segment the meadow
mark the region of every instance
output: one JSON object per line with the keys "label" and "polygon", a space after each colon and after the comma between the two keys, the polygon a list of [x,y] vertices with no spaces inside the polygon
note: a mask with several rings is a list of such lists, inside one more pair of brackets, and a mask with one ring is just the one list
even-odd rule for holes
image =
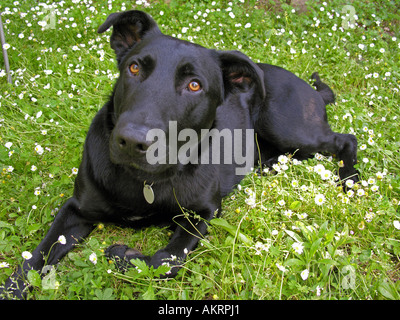
{"label": "meadow", "polygon": [[110,13],[133,9],[143,10],[151,14],[165,34],[220,50],[240,50],[256,61],[282,66],[307,81],[315,70],[336,92],[336,103],[327,107],[329,121],[334,131],[355,134],[358,140],[358,165],[361,183],[348,186],[347,193],[337,186],[338,161],[330,155],[316,154],[314,158],[300,162],[290,154],[282,155],[273,170],[250,173],[223,203],[223,215],[211,222],[208,234],[188,257],[175,279],[161,280],[157,276],[164,271],[138,263],[137,268],[122,274],[104,256],[104,249],[119,241],[150,255],[168,243],[171,231],[166,228],[153,227],[137,231],[100,223],[87,239],[70,253],[42,279],[35,270],[27,275],[33,290],[27,296],[31,299],[87,300],[92,299],[172,299],[176,300],[275,299],[290,300],[311,299],[400,299],[400,162],[399,158],[400,10],[398,1],[308,1],[302,6],[299,1],[210,1],[112,1],[70,0],[51,2],[2,0],[0,7],[13,82],[8,85],[3,60],[0,56],[0,285],[4,282],[43,238],[59,209],[72,194],[74,179],[78,171],[86,133],[93,117],[107,100],[118,74],[113,52],[109,45],[110,32],[99,35],[96,30]]}

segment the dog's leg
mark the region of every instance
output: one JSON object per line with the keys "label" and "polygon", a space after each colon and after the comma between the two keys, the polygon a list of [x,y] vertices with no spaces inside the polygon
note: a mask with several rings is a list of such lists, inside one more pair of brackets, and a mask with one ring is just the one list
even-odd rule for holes
{"label": "dog's leg", "polygon": [[[186,217],[175,221],[178,225],[168,245],[164,248],[158,251],[152,256],[147,256],[143,255],[137,250],[130,248],[125,245],[113,245],[108,248],[105,253],[107,257],[114,259],[117,266],[121,271],[126,271],[127,268],[133,267],[135,266],[129,260],[137,258],[146,261],[147,264],[156,268],[165,263],[172,267],[170,272],[161,277],[174,277],[179,270],[179,266],[184,262],[189,251],[193,250],[196,246],[199,240],[202,239],[207,232],[207,224],[205,220],[191,217]],[[214,216],[214,211],[207,213],[207,220],[210,220]],[[205,215],[200,216],[205,217]]]}
{"label": "dog's leg", "polygon": [[342,134],[330,131],[330,133],[318,138],[318,141],[314,141],[314,143],[300,148],[298,154],[299,156],[312,154],[318,152],[328,152],[335,155],[336,159],[340,161],[340,165],[338,174],[340,181],[345,189],[345,182],[350,179],[355,182],[359,181],[357,170],[353,167],[357,162],[357,140],[355,136],[351,134]]}
{"label": "dog's leg", "polygon": [[260,166],[261,164],[261,168],[266,167],[270,169],[272,168],[272,165],[276,163],[278,158],[282,153],[272,144],[263,139],[259,133],[257,133],[257,146],[258,158],[258,162],[253,165],[260,170]]}
{"label": "dog's leg", "polygon": [[[55,264],[80,241],[92,231],[94,224],[86,220],[80,215],[79,202],[74,198],[70,198],[57,215],[50,229],[45,237],[38,246],[32,253],[32,257],[28,260],[25,260],[23,264],[5,283],[4,288],[0,288],[0,298],[16,298],[21,299],[25,298],[28,285],[26,280],[28,271],[33,270],[41,271],[44,265],[51,265]],[[65,244],[59,243],[59,236],[64,236],[66,240]]]}
{"label": "dog's leg", "polygon": [[336,150],[335,152],[337,159],[343,162],[339,169],[339,177],[344,185],[345,181],[350,179],[354,181],[354,182],[358,182],[359,180],[357,172],[354,166],[357,162],[357,140],[355,136],[351,134],[344,134],[334,133],[334,141]]}
{"label": "dog's leg", "polygon": [[[170,266],[178,266],[178,267],[173,267],[168,275],[170,277],[174,277],[179,270],[179,266],[184,262],[189,251],[193,250],[197,245],[199,240],[203,239],[205,234],[207,233],[207,223],[203,220],[187,217],[178,222],[178,226],[173,235],[170,241],[166,247],[156,252],[156,254],[152,256],[150,263],[151,265],[158,266],[165,262],[169,263]],[[212,212],[208,221],[215,214]]]}

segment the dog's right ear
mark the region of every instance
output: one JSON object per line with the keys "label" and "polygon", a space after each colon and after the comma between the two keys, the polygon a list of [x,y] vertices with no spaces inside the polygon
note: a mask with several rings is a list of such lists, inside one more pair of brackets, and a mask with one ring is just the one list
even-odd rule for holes
{"label": "dog's right ear", "polygon": [[156,23],[151,16],[142,11],[133,10],[119,13],[113,13],[108,16],[106,20],[98,29],[98,33],[102,33],[108,30],[112,25],[113,31],[110,40],[110,44],[116,55],[119,63],[126,50],[132,47],[143,39],[144,36],[150,33],[161,33]]}
{"label": "dog's right ear", "polygon": [[255,86],[260,97],[264,99],[266,95],[266,91],[264,83],[264,74],[257,64],[252,61],[244,54],[238,51],[219,51],[219,57],[221,64],[221,69],[223,73],[223,79],[224,83],[225,95],[233,90],[238,89],[244,91],[248,90],[250,87]]}

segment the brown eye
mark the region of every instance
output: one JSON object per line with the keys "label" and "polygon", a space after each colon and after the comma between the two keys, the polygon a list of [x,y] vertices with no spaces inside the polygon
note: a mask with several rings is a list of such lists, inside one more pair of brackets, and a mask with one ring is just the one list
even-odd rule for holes
{"label": "brown eye", "polygon": [[129,69],[132,75],[136,76],[139,75],[139,70],[140,70],[138,65],[135,63],[131,64],[131,66],[130,64]]}
{"label": "brown eye", "polygon": [[201,88],[201,86],[199,82],[195,81],[191,81],[188,86],[188,89],[193,92],[198,92]]}

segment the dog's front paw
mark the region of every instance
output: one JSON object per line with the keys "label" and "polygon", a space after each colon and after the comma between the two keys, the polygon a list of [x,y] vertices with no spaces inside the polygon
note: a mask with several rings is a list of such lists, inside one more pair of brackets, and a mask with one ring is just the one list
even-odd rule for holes
{"label": "dog's front paw", "polygon": [[150,264],[155,268],[157,268],[162,265],[168,265],[170,268],[170,270],[164,274],[163,274],[159,277],[163,279],[167,278],[171,278],[175,277],[180,269],[180,268],[183,263],[183,258],[179,257],[176,256],[163,249],[162,249],[158,251],[151,257]]}
{"label": "dog's front paw", "polygon": [[140,259],[146,261],[147,264],[151,258],[145,256],[139,251],[135,249],[130,248],[125,245],[114,244],[107,248],[105,252],[105,256],[109,259],[115,260],[114,261],[118,270],[122,272],[126,272],[129,268],[136,267],[129,261],[132,259]]}
{"label": "dog's front paw", "polygon": [[21,275],[22,275],[21,269],[19,269],[16,274],[12,275],[9,279],[7,279],[4,285],[0,287],[0,300],[22,300],[26,298],[27,292],[29,288],[26,280],[26,283]]}
{"label": "dog's front paw", "polygon": [[109,259],[111,259],[114,261],[117,268],[120,272],[126,272],[130,268],[137,267],[130,261],[133,259],[139,259],[145,261],[147,265],[152,266],[155,270],[162,265],[166,265],[170,267],[169,271],[164,274],[160,275],[160,278],[171,278],[176,276],[183,262],[183,258],[174,255],[163,249],[159,250],[151,257],[143,255],[140,251],[130,248],[125,245],[114,244],[107,248],[105,252],[105,256]]}

